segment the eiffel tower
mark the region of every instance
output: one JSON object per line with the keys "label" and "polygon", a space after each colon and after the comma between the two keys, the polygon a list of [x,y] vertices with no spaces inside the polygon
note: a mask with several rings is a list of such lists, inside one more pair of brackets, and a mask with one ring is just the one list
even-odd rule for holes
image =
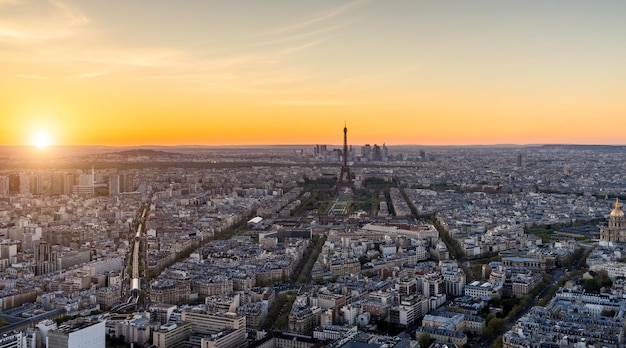
{"label": "eiffel tower", "polygon": [[339,178],[336,184],[336,191],[338,192],[344,188],[350,188],[354,193],[354,185],[350,171],[350,168],[347,163],[348,152],[347,137],[347,128],[344,124],[344,135],[343,158],[343,164],[342,164]]}

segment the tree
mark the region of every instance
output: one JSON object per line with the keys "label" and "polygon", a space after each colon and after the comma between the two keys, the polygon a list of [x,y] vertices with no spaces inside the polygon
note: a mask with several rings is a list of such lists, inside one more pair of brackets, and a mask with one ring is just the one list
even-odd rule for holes
{"label": "tree", "polygon": [[503,326],[504,326],[505,320],[506,319],[502,318],[492,317],[487,323],[484,329],[483,330],[482,337],[486,339],[488,339],[499,333]]}
{"label": "tree", "polygon": [[583,288],[585,292],[595,293],[599,293],[601,287],[600,283],[597,279],[593,278],[591,279],[585,279],[583,282]]}
{"label": "tree", "polygon": [[613,310],[609,310],[605,309],[603,310],[602,310],[600,315],[606,317],[611,317],[611,318],[615,316],[616,314],[617,313]]}
{"label": "tree", "polygon": [[494,329],[492,326],[488,325],[487,324],[483,330],[482,335],[483,338],[488,339],[494,335]]}
{"label": "tree", "polygon": [[499,335],[494,342],[494,343],[492,347],[495,348],[502,348],[503,346],[503,339],[502,335]]}
{"label": "tree", "polygon": [[598,280],[600,283],[601,287],[611,287],[613,283],[610,278],[609,279],[608,272],[605,270],[600,270],[598,273]]}
{"label": "tree", "polygon": [[368,262],[369,260],[368,256],[364,255],[360,255],[358,259],[361,265],[362,265]]}
{"label": "tree", "polygon": [[419,343],[421,348],[425,348],[429,347],[431,342],[431,338],[429,334],[424,332],[419,337]]}

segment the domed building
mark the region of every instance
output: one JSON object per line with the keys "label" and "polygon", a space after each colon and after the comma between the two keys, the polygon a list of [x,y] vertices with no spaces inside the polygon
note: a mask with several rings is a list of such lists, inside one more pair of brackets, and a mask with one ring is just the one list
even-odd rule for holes
{"label": "domed building", "polygon": [[626,242],[626,218],[623,211],[621,210],[619,200],[616,198],[615,207],[611,212],[608,221],[608,226],[601,228],[600,235],[600,241],[617,242]]}

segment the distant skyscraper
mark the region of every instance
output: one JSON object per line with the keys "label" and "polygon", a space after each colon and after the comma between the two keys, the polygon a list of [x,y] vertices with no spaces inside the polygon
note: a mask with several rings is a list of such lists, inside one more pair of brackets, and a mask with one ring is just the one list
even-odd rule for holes
{"label": "distant skyscraper", "polygon": [[95,191],[94,189],[93,176],[92,174],[80,174],[78,178],[78,185],[74,185],[73,190],[73,194],[86,195],[93,195]]}
{"label": "distant skyscraper", "polygon": [[317,157],[323,157],[327,155],[327,145],[319,145],[319,144],[314,146],[314,156]]}
{"label": "distant skyscraper", "polygon": [[30,193],[34,195],[40,195],[44,194],[44,179],[42,175],[36,174],[34,174],[30,176]]}
{"label": "distant skyscraper", "polygon": [[20,175],[18,174],[10,174],[9,177],[9,194],[16,194],[20,193]]}
{"label": "distant skyscraper", "polygon": [[369,144],[365,144],[365,145],[361,147],[361,158],[368,160],[369,160],[371,151],[371,148]]}
{"label": "distant skyscraper", "polygon": [[64,189],[63,194],[67,195],[71,195],[73,191],[73,187],[75,184],[75,178],[74,174],[64,174],[63,179],[64,183],[63,184]]}
{"label": "distant skyscraper", "polygon": [[376,144],[375,143],[372,151],[371,158],[371,159],[378,162],[382,161],[382,152],[380,147]]}
{"label": "distant skyscraper", "polygon": [[9,177],[5,176],[0,176],[0,196],[4,196],[9,194]]}
{"label": "distant skyscraper", "polygon": [[109,195],[118,195],[120,192],[120,176],[118,175],[111,175],[109,179]]}
{"label": "distant skyscraper", "polygon": [[[123,192],[133,192],[135,191],[134,180],[134,175],[132,174],[125,174],[123,175],[124,179]],[[119,188],[122,189],[122,187]]]}
{"label": "distant skyscraper", "polygon": [[19,174],[19,193],[22,194],[29,194],[31,189],[30,184],[30,175],[26,174]]}
{"label": "distant skyscraper", "polygon": [[64,194],[64,178],[63,174],[59,173],[55,173],[53,174],[52,175],[52,194],[55,195],[59,195]]}
{"label": "distant skyscraper", "polygon": [[387,161],[389,156],[389,152],[388,148],[387,148],[385,143],[383,143],[382,150],[382,159],[383,161]]}
{"label": "distant skyscraper", "polygon": [[93,186],[93,179],[92,175],[88,174],[81,174],[79,177],[79,185],[82,186]]}
{"label": "distant skyscraper", "polygon": [[522,157],[521,153],[518,153],[516,157],[516,166],[518,167],[522,167]]}

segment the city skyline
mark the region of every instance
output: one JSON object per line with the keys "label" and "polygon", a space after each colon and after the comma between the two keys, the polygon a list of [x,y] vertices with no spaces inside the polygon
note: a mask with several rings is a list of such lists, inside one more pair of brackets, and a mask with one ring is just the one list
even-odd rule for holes
{"label": "city skyline", "polygon": [[299,3],[276,1],[258,3],[228,2],[176,4],[164,1],[139,2],[51,1],[0,0],[0,146],[41,145],[106,145],[111,146],[186,145],[341,144],[339,131],[346,123],[350,131],[350,144],[432,145],[548,144],[552,143],[625,144],[621,123],[626,107],[620,96],[625,92],[626,50],[620,43],[625,3],[614,1],[595,3],[580,1],[535,2],[459,1],[430,2],[326,1]]}

